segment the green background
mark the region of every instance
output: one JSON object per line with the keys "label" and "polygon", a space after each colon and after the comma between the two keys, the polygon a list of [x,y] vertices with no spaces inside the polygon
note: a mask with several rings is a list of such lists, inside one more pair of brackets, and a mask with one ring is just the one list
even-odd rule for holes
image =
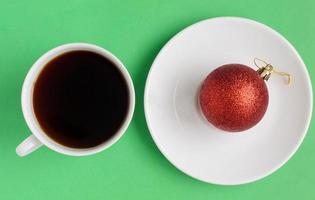
{"label": "green background", "polygon": [[[53,0],[49,1],[39,0],[0,0],[0,199],[150,199],[300,199],[315,199],[314,185],[315,181],[315,149],[314,120],[300,149],[286,165],[270,176],[254,183],[230,187],[207,184],[188,177],[171,165],[161,154],[153,142],[146,125],[143,108],[143,96],[146,77],[152,62],[163,45],[175,34],[187,26],[203,19],[221,16],[240,16],[250,18],[266,24],[283,34],[297,49],[308,67],[312,79],[314,80],[315,50],[315,1],[311,0],[290,1],[286,0],[238,0],[232,1],[222,0],[204,1],[188,0],[165,1],[87,0]],[[30,134],[22,115],[20,103],[20,96],[22,84],[27,72],[36,59],[45,52],[54,47],[68,42],[87,42],[99,45],[109,50],[122,60],[131,74],[135,85],[137,102],[134,117],[125,135],[114,146],[103,152],[89,157],[71,157],[55,153],[45,147],[22,159],[15,154],[15,147]]]}

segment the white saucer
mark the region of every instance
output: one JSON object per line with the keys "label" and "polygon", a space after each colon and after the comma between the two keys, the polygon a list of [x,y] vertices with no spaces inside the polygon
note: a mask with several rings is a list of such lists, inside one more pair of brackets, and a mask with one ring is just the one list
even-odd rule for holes
{"label": "white saucer", "polygon": [[[145,113],[148,126],[155,143],[166,158],[181,171],[199,180],[214,184],[231,185],[248,183],[262,178],[272,173],[280,167],[294,154],[301,143],[306,133],[310,122],[312,107],[312,92],[310,80],[307,70],[302,60],[292,45],[281,35],[265,25],[248,19],[232,17],[221,17],[201,21],[185,29],[172,38],[159,53],[152,66],[146,82],[144,101]],[[276,66],[278,70],[290,73],[293,77],[293,83],[289,86],[285,84],[286,78],[274,74],[267,83],[269,91],[269,106],[263,119],[253,128],[244,132],[233,134],[226,133],[215,128],[205,121],[200,112],[197,101],[197,94],[198,88],[209,72],[221,65],[229,63],[239,63],[254,67],[253,62],[254,57],[261,58]]]}

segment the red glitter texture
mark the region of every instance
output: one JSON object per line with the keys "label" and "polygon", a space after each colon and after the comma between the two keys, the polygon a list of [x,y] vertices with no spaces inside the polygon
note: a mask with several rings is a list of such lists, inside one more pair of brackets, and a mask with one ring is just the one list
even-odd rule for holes
{"label": "red glitter texture", "polygon": [[203,113],[207,120],[216,127],[225,131],[234,132],[238,132],[246,130],[256,125],[262,118],[267,110],[269,98],[268,91],[265,82],[256,71],[249,67],[241,64],[228,64],[220,67],[211,72],[203,83],[199,95],[199,102]]}

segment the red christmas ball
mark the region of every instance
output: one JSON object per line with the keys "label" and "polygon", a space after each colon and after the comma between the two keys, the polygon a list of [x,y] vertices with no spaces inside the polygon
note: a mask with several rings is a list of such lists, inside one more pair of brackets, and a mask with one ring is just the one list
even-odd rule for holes
{"label": "red christmas ball", "polygon": [[225,131],[234,132],[238,132],[246,130],[256,125],[262,118],[267,110],[269,98],[267,86],[266,86],[265,82],[256,71],[249,67],[241,64],[228,64],[220,67],[211,72],[204,81],[201,87],[199,95],[199,102],[203,113],[207,120],[216,127]]}

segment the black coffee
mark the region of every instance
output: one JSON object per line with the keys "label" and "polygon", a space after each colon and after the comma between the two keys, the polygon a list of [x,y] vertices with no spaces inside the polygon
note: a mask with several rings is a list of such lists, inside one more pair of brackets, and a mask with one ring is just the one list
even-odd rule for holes
{"label": "black coffee", "polygon": [[127,84],[118,68],[110,61],[101,55],[87,51],[74,51],[60,55],[49,62],[40,73],[35,83],[33,97],[33,106],[36,117],[41,127],[47,135],[60,144],[73,148],[87,148],[94,147],[113,137],[124,121],[127,114],[129,102],[129,93]]}

